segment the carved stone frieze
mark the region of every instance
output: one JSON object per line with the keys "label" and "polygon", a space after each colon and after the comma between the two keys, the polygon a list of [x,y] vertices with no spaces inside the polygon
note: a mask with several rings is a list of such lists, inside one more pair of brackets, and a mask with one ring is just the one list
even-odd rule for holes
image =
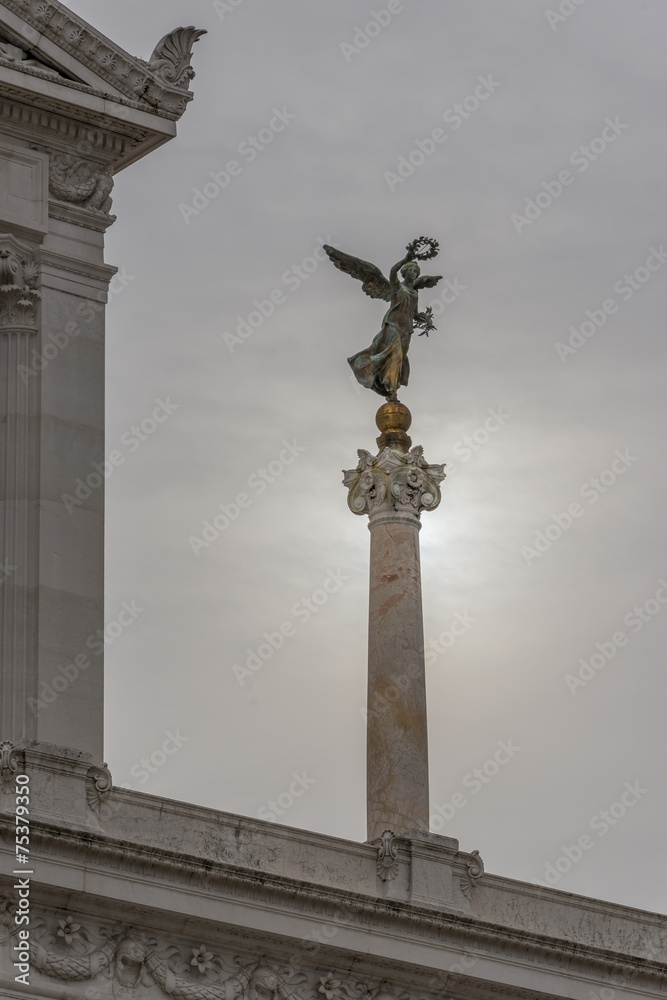
{"label": "carved stone frieze", "polygon": [[[360,981],[332,971],[302,968],[301,954],[293,955],[289,962],[260,952],[239,956],[217,944],[185,943],[160,939],[148,931],[125,925],[102,925],[86,917],[59,913],[43,914],[32,912],[29,944],[31,968],[47,978],[65,983],[95,982],[95,997],[116,996],[118,991],[136,991],[138,995],[157,986],[163,994],[177,1000],[375,1000],[408,997],[400,991],[389,993],[384,982],[371,977]],[[17,936],[14,902],[0,901],[0,938],[9,952]]]}
{"label": "carved stone frieze", "polygon": [[1,234],[0,239],[0,332],[21,330],[36,331],[36,306],[42,296],[36,287],[39,277],[39,267],[30,248],[9,234]]}
{"label": "carved stone frieze", "polygon": [[343,484],[348,488],[348,505],[353,513],[360,515],[374,515],[393,512],[414,515],[417,519],[422,510],[434,510],[441,501],[440,484],[445,477],[444,465],[431,465],[423,458],[423,448],[418,446],[403,454],[391,448],[385,448],[375,457],[363,449],[358,450],[359,460],[357,469],[344,472]]}
{"label": "carved stone frieze", "polygon": [[190,64],[192,47],[204,31],[190,27],[176,29],[161,40],[149,62],[130,55],[119,46],[95,32],[94,28],[63,5],[45,0],[3,0],[5,6],[18,15],[35,30],[37,36],[42,35],[110,84],[116,91],[137,105],[147,107],[163,117],[177,118],[182,115],[193,96],[188,87],[194,73]]}

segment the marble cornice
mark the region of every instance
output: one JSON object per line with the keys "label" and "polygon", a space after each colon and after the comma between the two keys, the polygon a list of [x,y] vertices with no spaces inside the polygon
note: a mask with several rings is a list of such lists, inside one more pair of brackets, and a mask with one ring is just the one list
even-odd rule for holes
{"label": "marble cornice", "polygon": [[160,73],[156,65],[131,55],[57,0],[2,0],[0,11],[3,7],[9,28],[23,38],[22,24],[29,27],[31,46],[38,55],[42,52],[50,62],[61,63],[70,75],[83,77],[82,87],[100,89],[106,85],[113,92],[108,95],[112,100],[118,95],[156,115],[174,120],[181,117],[193,95],[180,79],[172,83]]}
{"label": "marble cornice", "polygon": [[[632,976],[635,987],[640,979],[649,989],[667,981],[667,964],[631,955],[487,922],[476,917],[421,907],[402,901],[373,897],[299,880],[122,840],[91,832],[78,832],[38,821],[32,827],[32,855],[37,869],[47,861],[105,875],[161,884],[181,892],[246,903],[275,912],[343,925],[350,930],[415,941],[432,946],[447,944],[490,959],[534,965],[560,972],[565,961],[571,974]],[[12,843],[13,829],[5,814],[0,817],[0,834],[7,845]]]}
{"label": "marble cornice", "polygon": [[130,107],[126,109],[126,116],[114,114],[115,106],[111,104],[106,96],[89,91],[78,95],[82,100],[69,103],[53,93],[52,87],[39,91],[45,80],[30,77],[36,88],[26,89],[24,75],[11,67],[0,63],[0,122],[6,132],[29,142],[39,141],[66,152],[75,148],[86,149],[91,155],[113,166],[114,171],[118,171],[175,136],[175,124]]}

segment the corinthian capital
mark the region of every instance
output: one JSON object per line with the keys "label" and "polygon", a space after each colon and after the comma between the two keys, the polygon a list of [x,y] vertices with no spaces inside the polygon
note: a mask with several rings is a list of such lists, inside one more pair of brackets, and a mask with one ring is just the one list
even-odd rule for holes
{"label": "corinthian capital", "polygon": [[423,458],[423,448],[418,446],[403,454],[389,447],[382,449],[376,457],[363,449],[358,451],[359,461],[357,469],[344,472],[343,484],[348,488],[348,506],[353,513],[360,515],[376,515],[394,512],[399,514],[412,515],[418,519],[422,510],[433,510],[439,505],[441,498],[440,484],[445,477],[444,465],[431,465]]}

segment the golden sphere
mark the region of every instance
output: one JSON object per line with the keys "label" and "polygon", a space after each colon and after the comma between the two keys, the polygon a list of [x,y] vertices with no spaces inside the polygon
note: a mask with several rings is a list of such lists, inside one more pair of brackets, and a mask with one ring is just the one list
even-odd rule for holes
{"label": "golden sphere", "polygon": [[406,432],[410,428],[412,421],[412,416],[408,408],[403,404],[398,401],[388,401],[380,407],[376,415],[376,424],[379,430],[384,434],[389,434],[401,431]]}

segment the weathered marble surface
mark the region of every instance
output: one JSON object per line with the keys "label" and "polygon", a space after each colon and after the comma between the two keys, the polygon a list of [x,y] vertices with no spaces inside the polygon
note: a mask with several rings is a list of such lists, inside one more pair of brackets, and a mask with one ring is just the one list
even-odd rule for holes
{"label": "weathered marble surface", "polygon": [[[360,449],[357,469],[344,472],[344,484],[348,489],[348,505],[355,515],[368,514],[371,535],[368,666],[367,741],[367,840],[376,841],[387,829],[397,835],[409,830],[429,831],[428,752],[419,536],[421,511],[435,509],[440,501],[440,484],[444,477],[444,466],[428,464],[420,447],[409,449],[407,434],[395,433],[393,446],[383,447],[376,457]],[[411,416],[404,406],[388,403],[378,413],[393,407],[390,416],[409,428]]]}
{"label": "weathered marble surface", "polygon": [[413,515],[401,521],[382,521],[371,526],[368,676],[367,777],[368,841],[374,841],[388,828],[398,835],[412,828],[427,832],[429,828],[428,749],[419,540],[419,522]]}
{"label": "weathered marble surface", "polygon": [[[0,994],[59,1000],[106,1000],[111,997],[228,1000],[220,985],[248,964],[254,971],[269,966],[277,981],[264,994],[257,979],[229,1000],[287,1000],[296,989],[296,1000],[321,1000],[320,981],[331,973],[341,989],[330,1000],[351,1000],[361,982],[374,1000],[381,989],[391,997],[432,1000],[446,996],[478,998],[532,998],[536,996],[608,1000],[600,989],[614,989],[612,1000],[664,996],[667,983],[667,918],[485,874],[471,883],[466,877],[475,857],[459,851],[457,841],[416,831],[396,840],[397,874],[387,882],[379,876],[377,848],[110,787],[110,782],[81,755],[33,745],[14,751],[14,766],[31,774],[33,788],[31,901],[37,949],[30,989],[14,987],[9,940],[0,941]],[[0,796],[0,873],[12,871],[14,826],[7,786]],[[221,961],[202,972],[188,964],[202,945]],[[0,875],[0,896],[11,906],[15,901],[14,878]],[[62,922],[86,932],[70,945],[58,933]],[[89,957],[106,946],[111,948],[106,972],[100,964],[105,956]],[[73,978],[73,969],[82,969],[82,979]]]}

